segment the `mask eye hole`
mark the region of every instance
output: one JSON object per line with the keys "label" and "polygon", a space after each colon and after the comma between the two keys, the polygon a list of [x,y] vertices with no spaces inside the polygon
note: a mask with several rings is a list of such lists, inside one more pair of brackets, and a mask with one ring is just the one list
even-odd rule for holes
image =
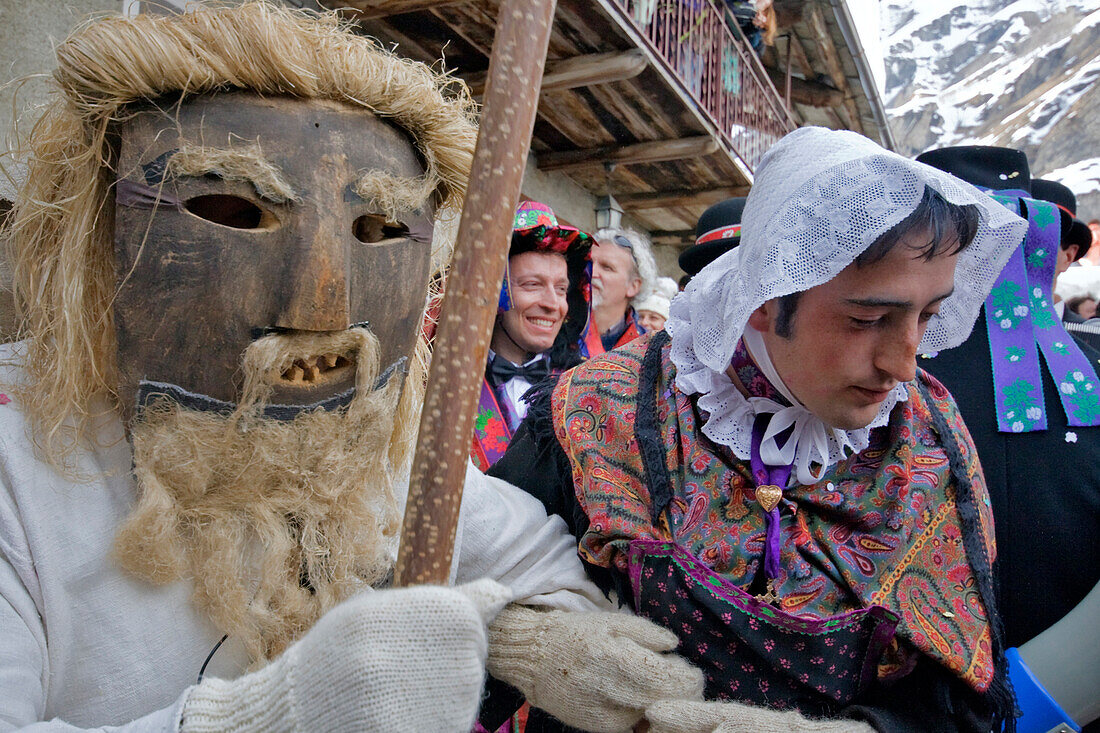
{"label": "mask eye hole", "polygon": [[371,214],[358,217],[353,224],[353,234],[358,241],[370,244],[382,242],[388,240],[406,238],[409,232],[408,227],[398,222],[388,222],[384,216]]}
{"label": "mask eye hole", "polygon": [[259,229],[272,229],[278,222],[272,214],[246,198],[230,195],[216,194],[199,196],[189,199],[183,204],[187,211],[201,218],[216,224],[236,229],[254,230]]}

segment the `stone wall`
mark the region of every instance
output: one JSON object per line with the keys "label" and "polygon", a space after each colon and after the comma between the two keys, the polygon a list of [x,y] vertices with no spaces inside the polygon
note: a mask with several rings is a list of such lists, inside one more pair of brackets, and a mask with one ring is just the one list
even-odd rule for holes
{"label": "stone wall", "polygon": [[124,8],[124,0],[67,0],[61,3],[24,3],[6,2],[0,3],[0,138],[9,149],[15,141],[13,134],[16,128],[13,111],[24,124],[36,118],[35,110],[45,102],[48,88],[47,77],[54,67],[54,47],[65,38],[73,27],[90,16],[121,13]]}

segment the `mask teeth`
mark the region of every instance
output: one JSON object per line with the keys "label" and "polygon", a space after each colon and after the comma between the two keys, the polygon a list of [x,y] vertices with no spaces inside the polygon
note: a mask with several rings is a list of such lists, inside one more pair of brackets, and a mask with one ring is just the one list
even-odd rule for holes
{"label": "mask teeth", "polygon": [[336,369],[340,369],[351,365],[351,361],[346,357],[333,353],[327,353],[320,355],[296,359],[288,369],[281,375],[284,380],[293,384],[309,384],[317,382],[323,374]]}

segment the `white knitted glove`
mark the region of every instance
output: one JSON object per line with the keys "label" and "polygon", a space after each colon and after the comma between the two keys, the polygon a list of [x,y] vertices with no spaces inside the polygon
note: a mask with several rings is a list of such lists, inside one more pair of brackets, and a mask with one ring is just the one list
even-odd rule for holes
{"label": "white knitted glove", "polygon": [[486,624],[511,599],[511,591],[492,580],[481,580],[456,588],[425,586],[364,593],[329,610],[307,634],[264,668],[234,680],[208,679],[192,688],[184,704],[180,731],[187,733],[264,731],[274,733],[297,731],[450,731],[466,733],[471,729],[480,701],[487,645]]}
{"label": "white knitted glove", "polygon": [[700,702],[688,700],[667,700],[655,704],[646,709],[645,715],[650,724],[649,733],[875,733],[875,729],[864,722],[840,719],[826,720],[812,720],[804,717],[796,711],[778,711],[732,702]]}
{"label": "white knitted glove", "polygon": [[661,699],[701,699],[704,681],[702,673],[675,654],[667,654],[679,644],[675,634],[640,617],[617,613],[541,611],[513,604],[504,609],[489,626],[489,655],[487,667],[491,674],[521,691],[532,705],[544,710],[568,725],[597,733],[617,733],[630,730],[650,704]]}

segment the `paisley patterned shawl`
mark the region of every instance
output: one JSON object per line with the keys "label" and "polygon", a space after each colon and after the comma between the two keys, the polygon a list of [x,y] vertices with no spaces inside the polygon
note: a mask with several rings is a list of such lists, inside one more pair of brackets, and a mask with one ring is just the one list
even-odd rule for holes
{"label": "paisley patterned shawl", "polygon": [[[930,375],[919,373],[934,403],[930,405],[915,384],[910,384],[909,399],[897,405],[888,424],[874,431],[868,449],[839,463],[814,486],[793,486],[784,492],[779,603],[789,614],[825,618],[877,603],[899,615],[898,635],[915,648],[944,665],[978,692],[985,692],[993,676],[990,628],[965,549],[948,456],[933,426],[930,410],[940,410],[955,435],[979,506],[978,530],[988,558],[995,556],[990,505],[973,443],[949,393]],[[667,343],[662,352],[656,417],[673,487],[673,500],[655,527],[634,425],[640,368],[648,337],[566,372],[553,392],[552,407],[556,434],[571,464],[575,493],[591,524],[580,540],[580,554],[590,563],[626,572],[628,543],[635,538],[671,539],[734,584],[748,588],[761,562],[765,533],[764,514],[755,501],[754,485],[747,464],[705,438],[692,400],[677,390]],[[900,658],[884,659],[879,668],[880,678],[905,673],[915,661],[900,648]]]}

